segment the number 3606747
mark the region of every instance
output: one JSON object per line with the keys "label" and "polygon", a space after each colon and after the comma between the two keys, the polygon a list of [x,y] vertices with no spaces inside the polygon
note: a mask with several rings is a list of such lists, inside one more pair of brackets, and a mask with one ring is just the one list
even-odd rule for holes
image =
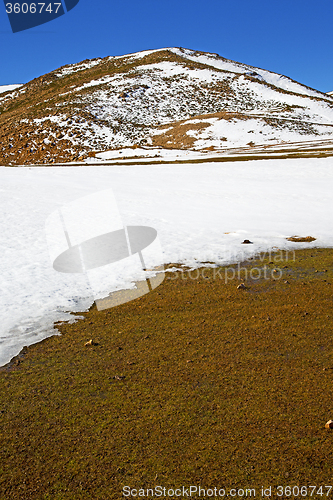
{"label": "number 3606747", "polygon": [[23,4],[15,3],[6,3],[6,10],[7,14],[13,14],[11,13],[19,14],[21,13],[26,14],[28,13],[33,14],[37,13],[41,14],[43,11],[46,12],[58,14],[57,13],[62,4],[60,3],[21,3]]}

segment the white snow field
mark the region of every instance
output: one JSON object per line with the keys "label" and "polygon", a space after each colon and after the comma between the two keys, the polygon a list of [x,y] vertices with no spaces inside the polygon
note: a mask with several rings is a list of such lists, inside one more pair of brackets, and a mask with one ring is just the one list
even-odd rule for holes
{"label": "white snow field", "polygon": [[[54,321],[72,318],[68,313],[86,310],[95,301],[85,274],[62,274],[54,270],[49,256],[45,227],[48,216],[67,203],[107,189],[112,189],[124,224],[150,226],[157,230],[162,247],[162,263],[181,263],[195,267],[206,261],[224,264],[243,260],[248,256],[275,248],[333,247],[333,158],[317,159],[267,160],[239,162],[148,166],[109,166],[8,168],[0,166],[0,209],[1,213],[0,264],[0,365],[4,365],[26,345],[33,344],[57,332],[52,325]],[[128,286],[139,277],[135,274],[128,276],[125,260],[110,278],[110,291]],[[286,237],[294,235],[317,237],[317,241],[309,244],[299,244],[286,241]],[[250,239],[254,245],[241,245],[244,239]],[[75,221],[78,227],[85,221]]]}

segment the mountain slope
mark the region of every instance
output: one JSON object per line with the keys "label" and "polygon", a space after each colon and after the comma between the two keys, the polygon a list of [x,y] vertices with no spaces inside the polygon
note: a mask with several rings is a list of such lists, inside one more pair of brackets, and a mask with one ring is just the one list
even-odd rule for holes
{"label": "mountain slope", "polygon": [[228,60],[216,55],[178,48],[168,48],[137,53],[124,56],[90,60],[60,68],[0,96],[0,164],[48,163],[54,161],[65,161],[92,156],[97,152],[126,147],[156,147],[204,150],[274,142],[307,140],[319,137],[333,137],[333,97],[306,87],[284,76]]}

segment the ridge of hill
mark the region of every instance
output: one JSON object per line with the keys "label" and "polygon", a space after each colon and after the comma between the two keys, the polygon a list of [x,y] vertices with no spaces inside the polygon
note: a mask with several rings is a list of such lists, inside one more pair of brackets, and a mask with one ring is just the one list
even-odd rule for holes
{"label": "ridge of hill", "polygon": [[15,89],[3,92],[0,97],[0,162],[4,165],[74,161],[109,150],[144,147],[202,151],[206,150],[217,151],[230,147],[238,147],[326,138],[333,138],[333,97],[310,88],[282,75],[229,60],[218,55],[180,48],[165,48],[121,56],[93,59],[62,67]]}

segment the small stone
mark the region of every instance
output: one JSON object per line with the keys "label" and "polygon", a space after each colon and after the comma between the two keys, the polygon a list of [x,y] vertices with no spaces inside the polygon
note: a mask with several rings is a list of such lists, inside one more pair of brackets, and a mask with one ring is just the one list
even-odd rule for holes
{"label": "small stone", "polygon": [[92,339],[91,340],[85,343],[85,347],[93,346],[97,345]]}
{"label": "small stone", "polygon": [[333,421],[331,420],[330,420],[325,424],[325,428],[328,429],[332,429],[333,427]]}
{"label": "small stone", "polygon": [[244,283],[242,283],[238,285],[237,288],[238,289],[246,289],[246,287]]}
{"label": "small stone", "polygon": [[283,282],[286,284],[290,284],[288,280],[287,280]]}
{"label": "small stone", "polygon": [[120,376],[116,375],[112,378],[119,381],[126,379],[125,378],[125,376]]}
{"label": "small stone", "polygon": [[267,317],[267,321],[271,321],[271,319],[268,315]]}

